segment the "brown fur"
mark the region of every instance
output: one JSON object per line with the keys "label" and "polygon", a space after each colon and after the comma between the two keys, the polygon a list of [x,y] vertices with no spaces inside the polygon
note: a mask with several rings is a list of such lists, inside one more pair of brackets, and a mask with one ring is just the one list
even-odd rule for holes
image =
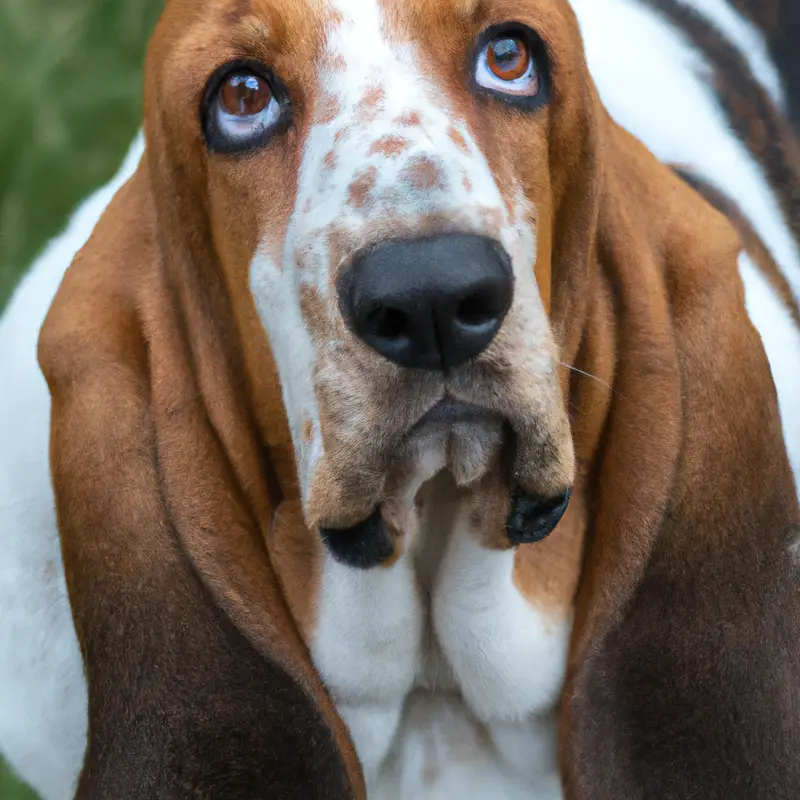
{"label": "brown fur", "polygon": [[752,257],[756,265],[789,311],[798,327],[800,327],[800,310],[791,287],[762,240],[736,203],[723,193],[709,184],[695,177],[691,173],[678,168],[676,172],[734,224],[741,237],[743,246]]}
{"label": "brown fur", "polygon": [[[150,47],[146,91],[147,156],[133,180],[120,192],[64,280],[43,329],[39,356],[53,396],[52,467],[70,598],[89,683],[90,738],[78,797],[361,797],[365,793],[353,745],[311,663],[303,640],[314,625],[320,544],[302,523],[293,455],[275,365],[248,289],[248,261],[266,229],[279,241],[288,223],[309,110],[316,106],[313,72],[325,23],[323,7],[310,0],[281,3],[253,0],[249,10],[264,26],[227,32],[195,2],[172,0]],[[547,543],[519,548],[514,579],[523,595],[556,615],[577,604],[562,718],[562,767],[569,800],[795,798],[800,792],[800,620],[796,569],[786,550],[798,531],[797,499],[786,459],[768,363],[745,313],[736,262],[740,242],[729,223],[608,118],[587,75],[575,19],[563,1],[446,4],[431,0],[385,0],[390,14],[402,18],[485,153],[501,186],[521,186],[537,209],[537,278],[562,361],[596,377],[562,370],[563,403],[570,411],[577,466],[572,508]],[[203,146],[196,112],[205,77],[247,43],[262,58],[265,35],[271,43],[269,60],[297,98],[295,126],[263,153],[241,159],[209,157]],[[448,54],[461,51],[488,22],[503,18],[518,18],[536,28],[548,44],[558,101],[528,118],[469,94]],[[347,489],[323,474],[319,490],[347,504]],[[389,381],[384,406],[368,409],[375,426],[395,410]]]}

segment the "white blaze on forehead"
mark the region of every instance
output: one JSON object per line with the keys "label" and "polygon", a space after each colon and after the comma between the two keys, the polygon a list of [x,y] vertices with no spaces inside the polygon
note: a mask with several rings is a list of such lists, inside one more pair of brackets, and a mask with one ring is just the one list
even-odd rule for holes
{"label": "white blaze on forehead", "polygon": [[[296,206],[289,237],[292,244],[286,255],[305,254],[301,278],[328,295],[330,272],[340,266],[331,259],[348,255],[350,250],[393,235],[412,235],[425,224],[425,218],[435,216],[445,227],[504,238],[504,230],[513,227],[490,166],[462,119],[456,115],[438,74],[427,74],[416,43],[397,30],[388,31],[381,5],[375,0],[335,0],[332,5],[337,21],[330,32],[319,75],[319,101],[304,149]],[[349,246],[344,254],[329,246],[327,238],[334,229]],[[513,240],[503,241],[511,249]]]}
{"label": "white blaze on forehead", "polygon": [[[283,241],[263,240],[251,265],[251,288],[275,357],[294,444],[303,498],[306,502],[319,459],[325,455],[320,420],[327,418],[314,393],[320,376],[336,368],[340,383],[349,379],[337,367],[351,350],[354,341],[342,322],[332,280],[358,249],[395,236],[413,236],[442,230],[486,235],[498,239],[510,254],[517,281],[516,309],[523,301],[543,314],[533,276],[536,247],[533,209],[520,188],[504,187],[506,203],[488,162],[463,119],[458,116],[438,74],[426,72],[417,44],[406,31],[390,30],[379,0],[332,0],[325,50],[317,65],[316,103],[303,145],[295,204]],[[315,291],[314,319],[305,319],[301,293]],[[366,403],[375,387],[360,384],[347,394],[362,393]]]}

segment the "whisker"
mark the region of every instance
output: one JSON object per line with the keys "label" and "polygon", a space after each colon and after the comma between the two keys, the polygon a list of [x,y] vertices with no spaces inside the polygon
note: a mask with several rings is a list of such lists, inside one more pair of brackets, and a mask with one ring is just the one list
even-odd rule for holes
{"label": "whisker", "polygon": [[561,366],[566,368],[576,373],[594,380],[615,394],[623,399],[626,399],[615,388],[608,383],[597,376],[573,366],[565,362],[559,362]]}

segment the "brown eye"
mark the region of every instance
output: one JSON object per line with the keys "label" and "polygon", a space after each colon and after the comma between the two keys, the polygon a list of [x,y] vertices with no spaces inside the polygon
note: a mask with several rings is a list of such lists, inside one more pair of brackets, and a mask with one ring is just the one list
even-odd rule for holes
{"label": "brown eye", "polygon": [[548,99],[545,69],[547,61],[543,45],[534,32],[520,25],[512,28],[491,29],[484,34],[475,65],[474,79],[477,86],[520,108],[533,109]]}
{"label": "brown eye", "polygon": [[249,151],[262,147],[289,128],[292,121],[291,100],[285,85],[267,64],[251,59],[228,62],[219,68],[209,77],[200,109],[202,129],[208,148],[211,152],[232,154]]}
{"label": "brown eye", "polygon": [[233,116],[242,117],[256,116],[268,107],[272,98],[272,92],[266,80],[252,73],[243,72],[230,75],[225,81],[220,91],[220,105],[223,111]]}
{"label": "brown eye", "polygon": [[492,74],[497,78],[504,81],[514,81],[524,76],[531,66],[531,56],[526,44],[522,39],[513,37],[500,37],[489,42],[486,50],[487,65]]}

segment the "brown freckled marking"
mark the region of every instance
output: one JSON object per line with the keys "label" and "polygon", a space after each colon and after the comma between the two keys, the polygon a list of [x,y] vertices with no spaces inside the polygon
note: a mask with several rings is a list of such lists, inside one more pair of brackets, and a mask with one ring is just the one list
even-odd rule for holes
{"label": "brown freckled marking", "polygon": [[385,238],[393,238],[402,235],[412,236],[415,234],[416,216],[399,214],[394,209],[388,209],[383,213],[376,215],[372,218],[372,229],[375,242]]}
{"label": "brown freckled marking", "polygon": [[448,130],[448,136],[461,151],[469,153],[469,147],[467,142],[463,135],[451,124]]}
{"label": "brown freckled marking", "polygon": [[303,440],[306,444],[310,444],[313,436],[314,426],[312,420],[306,419],[304,423],[303,428],[302,436]]}
{"label": "brown freckled marking", "polygon": [[473,186],[472,182],[468,176],[464,176],[463,180],[463,184],[464,188],[467,192],[472,192]]}
{"label": "brown freckled marking", "polygon": [[339,144],[350,132],[350,126],[344,126],[339,129],[335,135],[334,140],[334,144]]}
{"label": "brown freckled marking", "polygon": [[301,313],[309,330],[314,338],[318,338],[324,331],[327,326],[324,301],[317,287],[309,284],[303,284],[300,289],[300,303]]}
{"label": "brown freckled marking", "polygon": [[356,107],[355,112],[355,118],[362,124],[374,120],[382,109],[385,96],[385,90],[379,86],[373,86],[368,88]]}
{"label": "brown freckled marking", "polygon": [[296,248],[295,250],[294,257],[296,268],[298,272],[304,271],[307,267],[307,261],[308,253],[305,249],[301,248]]}
{"label": "brown freckled marking", "polygon": [[409,161],[407,165],[403,170],[401,178],[406,181],[414,188],[420,191],[430,190],[436,188],[442,188],[444,184],[444,176],[440,167],[432,159],[427,156],[416,156]]}
{"label": "brown freckled marking", "polygon": [[349,187],[349,201],[355,208],[363,208],[366,203],[371,192],[375,185],[377,176],[377,169],[373,166],[359,172]]}
{"label": "brown freckled marking", "polygon": [[385,91],[383,87],[379,86],[371,86],[365,93],[359,104],[359,108],[363,110],[372,109],[382,105],[385,95]]}
{"label": "brown freckled marking", "polygon": [[312,201],[310,197],[306,199],[302,208],[302,213],[304,214],[308,214],[311,210],[312,205]]}
{"label": "brown freckled marking", "polygon": [[337,157],[335,151],[331,150],[326,155],[324,159],[324,166],[326,170],[331,170],[336,164]]}
{"label": "brown freckled marking", "polygon": [[406,138],[395,135],[388,135],[375,140],[370,147],[368,151],[368,156],[379,154],[389,157],[393,157],[399,155],[409,146],[409,142]]}
{"label": "brown freckled marking", "polygon": [[404,127],[417,127],[421,125],[421,118],[419,113],[415,111],[405,113],[399,117],[396,118],[395,123],[396,125]]}
{"label": "brown freckled marking", "polygon": [[323,98],[319,106],[319,110],[316,121],[320,124],[327,124],[332,122],[341,114],[341,107],[338,99],[334,94],[330,94]]}
{"label": "brown freckled marking", "polygon": [[422,236],[427,235],[463,232],[465,230],[470,230],[473,223],[469,216],[462,211],[454,213],[443,213],[439,212],[411,218],[395,217],[391,231],[396,236],[401,232],[407,235]]}

